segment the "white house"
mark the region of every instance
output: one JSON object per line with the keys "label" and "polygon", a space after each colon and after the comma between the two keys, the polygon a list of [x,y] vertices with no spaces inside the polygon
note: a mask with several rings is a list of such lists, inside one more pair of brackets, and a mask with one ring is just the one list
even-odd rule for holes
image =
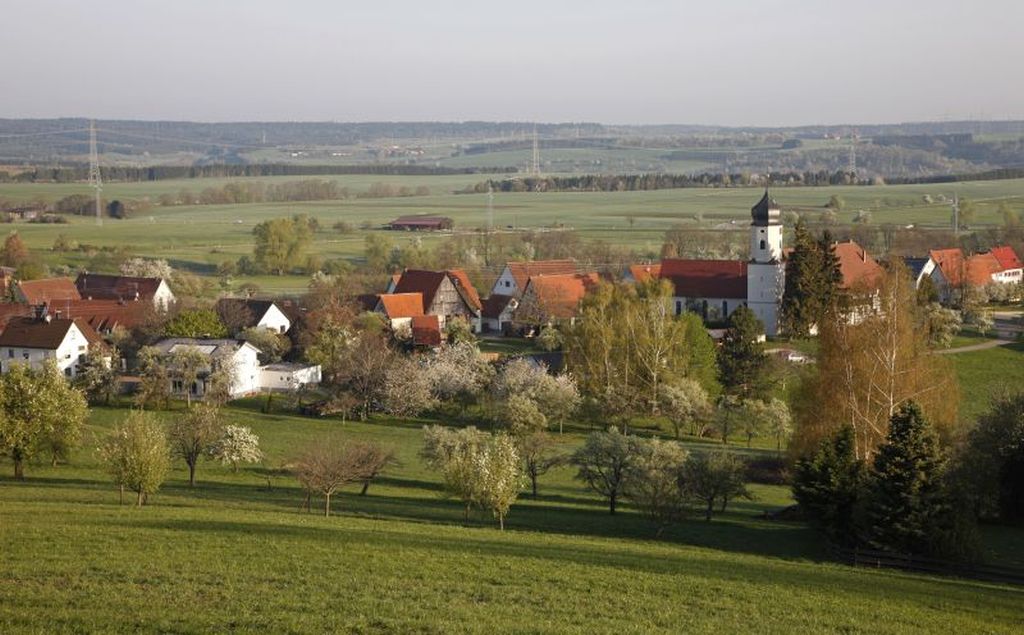
{"label": "white house", "polygon": [[228,363],[233,367],[233,378],[230,395],[235,398],[259,392],[261,385],[261,369],[258,358],[260,351],[249,343],[241,340],[221,339],[170,338],[160,341],[155,346],[158,350],[167,355],[189,350],[197,351],[208,359],[207,365],[199,371],[199,379],[190,386],[184,386],[180,380],[172,378],[172,393],[182,395],[188,390],[193,397],[200,398],[206,393],[209,376],[219,364]]}
{"label": "white house", "polygon": [[493,293],[487,299],[483,300],[481,316],[483,329],[486,332],[504,333],[507,326],[512,324],[514,314],[519,305],[519,301],[511,295]]}
{"label": "white house", "polygon": [[[262,328],[276,333],[283,334],[289,332],[293,322],[275,302],[268,300],[260,300],[245,298],[221,298],[217,304],[217,312],[223,318],[232,314],[245,318],[243,328]],[[225,322],[232,322],[237,321],[230,318]]]}
{"label": "white house", "polygon": [[527,283],[531,276],[544,275],[566,275],[576,273],[577,269],[575,263],[571,260],[547,260],[543,261],[510,261],[506,265],[492,287],[491,295],[505,295],[519,298],[526,289]]}
{"label": "white house", "polygon": [[286,363],[282,362],[263,366],[260,370],[260,386],[263,391],[286,392],[294,391],[304,386],[315,386],[321,382],[321,369],[319,365],[308,364]]}
{"label": "white house", "polygon": [[13,364],[25,364],[38,370],[49,360],[53,360],[66,377],[72,378],[77,375],[79,364],[83,361],[91,346],[101,342],[101,337],[83,320],[54,318],[45,313],[32,317],[17,317],[12,319],[0,335],[0,371],[7,373]]}

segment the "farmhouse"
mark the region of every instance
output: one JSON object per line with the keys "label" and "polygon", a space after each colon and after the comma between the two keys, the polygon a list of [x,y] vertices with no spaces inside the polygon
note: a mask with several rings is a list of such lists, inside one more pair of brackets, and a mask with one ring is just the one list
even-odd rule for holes
{"label": "farmhouse", "polygon": [[94,329],[80,319],[55,318],[44,312],[31,317],[15,317],[9,321],[0,336],[0,371],[7,373],[14,364],[25,364],[36,369],[40,368],[49,360],[53,360],[66,377],[72,378],[77,375],[79,366],[92,346],[100,343],[101,339]]}
{"label": "farmhouse", "polygon": [[585,295],[600,283],[600,278],[597,273],[574,273],[558,275],[536,275],[530,277],[523,292],[521,301],[514,312],[514,322],[521,327],[536,327],[560,321],[573,321],[576,317],[579,304]]}
{"label": "farmhouse", "polygon": [[292,325],[292,321],[281,307],[271,300],[261,300],[249,298],[222,298],[218,300],[216,308],[219,315],[227,322],[241,329],[250,328],[261,328],[276,333],[283,334],[289,331]]}
{"label": "farmhouse", "polygon": [[397,332],[409,329],[413,318],[424,315],[423,295],[416,291],[415,293],[392,293],[379,295],[377,302],[373,310],[384,315],[393,331]]}
{"label": "farmhouse", "polygon": [[80,300],[81,296],[73,281],[68,278],[51,278],[17,282],[15,289],[15,299],[19,302],[31,305],[40,305],[72,300]]}
{"label": "farmhouse", "polygon": [[419,231],[432,231],[449,230],[453,228],[454,222],[451,218],[442,216],[410,215],[400,217],[387,224],[387,227],[392,230]]}
{"label": "farmhouse", "polygon": [[81,298],[129,301],[138,300],[149,302],[155,307],[161,310],[166,310],[175,300],[175,296],[164,279],[83,273],[74,281]]}
{"label": "farmhouse", "polygon": [[512,322],[514,313],[520,302],[511,295],[505,295],[493,292],[488,298],[483,301],[482,314],[482,326],[484,331],[489,332],[505,333]]}
{"label": "farmhouse", "polygon": [[156,349],[167,356],[183,351],[196,351],[208,361],[199,373],[199,378],[189,386],[185,386],[180,379],[171,378],[171,392],[176,395],[185,395],[186,391],[196,398],[202,398],[207,391],[209,376],[223,364],[229,364],[232,369],[231,397],[235,398],[258,392],[261,384],[261,371],[258,359],[259,349],[242,340],[222,339],[169,338],[155,344]]}
{"label": "farmhouse", "polygon": [[957,299],[957,293],[969,287],[983,287],[994,284],[1016,284],[1024,280],[1024,265],[1010,246],[997,246],[988,251],[968,256],[959,248],[930,250],[928,258],[922,266],[916,278],[918,286],[925,277],[930,277],[943,303],[948,303]]}
{"label": "farmhouse", "polygon": [[512,261],[508,262],[494,284],[491,290],[491,295],[499,294],[512,296],[517,298],[521,297],[531,276],[546,275],[563,275],[576,273],[577,269],[575,263],[571,260],[544,260],[542,261]]}
{"label": "farmhouse", "polygon": [[444,271],[406,270],[402,274],[394,289],[394,294],[419,293],[422,299],[422,315],[431,315],[439,317],[440,328],[444,328],[446,321],[451,318],[463,318],[469,321],[475,333],[481,331],[480,317],[482,306],[477,292],[464,271],[456,269]]}

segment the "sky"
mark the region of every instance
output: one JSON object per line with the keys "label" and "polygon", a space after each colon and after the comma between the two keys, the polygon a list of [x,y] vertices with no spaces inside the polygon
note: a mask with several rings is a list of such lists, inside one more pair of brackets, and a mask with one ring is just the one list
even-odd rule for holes
{"label": "sky", "polygon": [[678,123],[747,126],[778,126],[975,119],[1024,119],[1024,39],[1018,33],[1024,18],[1023,0],[867,0],[856,2],[789,0],[617,0],[519,0],[501,3],[484,0],[31,0],[0,2],[0,117],[80,117],[158,120],[235,121],[423,121],[500,120],[626,124]]}

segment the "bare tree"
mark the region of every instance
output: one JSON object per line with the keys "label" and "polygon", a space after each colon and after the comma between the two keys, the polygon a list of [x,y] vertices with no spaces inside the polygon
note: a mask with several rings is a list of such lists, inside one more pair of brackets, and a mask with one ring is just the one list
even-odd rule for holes
{"label": "bare tree", "polygon": [[526,474],[530,481],[533,499],[537,497],[538,491],[538,478],[553,468],[567,463],[567,457],[556,453],[556,444],[553,438],[547,432],[539,431],[522,437],[518,441],[519,452],[523,459]]}
{"label": "bare tree", "polygon": [[182,417],[177,418],[171,425],[168,433],[171,455],[183,459],[189,468],[189,486],[195,486],[195,474],[197,463],[202,456],[209,455],[214,445],[221,437],[223,432],[222,417],[218,407],[210,404],[202,404],[190,410]]}
{"label": "bare tree", "polygon": [[347,484],[361,482],[364,494],[371,481],[393,463],[394,459],[393,451],[371,442],[345,442],[337,438],[311,445],[294,463],[294,473],[307,494],[304,508],[309,510],[313,493],[324,495],[325,500],[324,515],[330,516],[331,496]]}

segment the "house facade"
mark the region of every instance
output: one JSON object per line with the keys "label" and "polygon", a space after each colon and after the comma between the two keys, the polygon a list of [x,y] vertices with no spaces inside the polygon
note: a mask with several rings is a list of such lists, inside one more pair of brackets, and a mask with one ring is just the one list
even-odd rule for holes
{"label": "house facade", "polygon": [[189,386],[185,386],[181,380],[171,376],[171,393],[180,397],[189,392],[193,398],[202,399],[210,387],[209,378],[219,364],[228,363],[232,368],[232,383],[229,391],[232,399],[259,392],[261,387],[261,368],[258,358],[260,351],[249,343],[241,340],[222,339],[169,338],[159,342],[154,346],[165,355],[169,356],[182,351],[196,351],[206,359],[206,365],[201,369],[197,380]]}
{"label": "house facade", "polygon": [[1011,247],[1005,246],[997,246],[986,252],[982,252],[968,256],[959,248],[930,250],[927,262],[922,266],[916,281],[919,285],[925,277],[929,277],[938,293],[940,301],[946,304],[960,300],[959,294],[969,287],[981,288],[994,284],[1012,285],[1024,282],[1024,265]]}
{"label": "house facade", "polygon": [[217,303],[217,312],[222,316],[235,314],[246,317],[244,328],[261,328],[279,334],[286,334],[292,326],[292,321],[289,317],[274,301],[245,298],[221,298]]}
{"label": "house facade", "polygon": [[577,269],[575,263],[571,260],[545,260],[541,261],[510,261],[506,265],[492,287],[491,295],[499,294],[520,298],[525,290],[527,283],[531,276],[540,275],[567,275],[576,273]]}
{"label": "house facade", "polygon": [[321,366],[313,364],[281,363],[267,364],[260,368],[260,387],[262,391],[271,392],[293,392],[303,387],[310,387],[318,385],[321,380]]}
{"label": "house facade", "polygon": [[38,370],[49,361],[55,362],[58,369],[68,378],[74,378],[91,347],[101,343],[101,337],[86,323],[80,319],[53,318],[44,314],[31,317],[18,317],[10,320],[0,335],[0,371],[7,373],[13,365],[21,364]]}
{"label": "house facade", "polygon": [[444,271],[406,270],[395,285],[393,295],[415,293],[419,293],[422,299],[422,315],[437,316],[443,330],[448,319],[461,318],[468,320],[477,334],[481,331],[481,312],[482,306],[480,298],[465,272],[457,269]]}

